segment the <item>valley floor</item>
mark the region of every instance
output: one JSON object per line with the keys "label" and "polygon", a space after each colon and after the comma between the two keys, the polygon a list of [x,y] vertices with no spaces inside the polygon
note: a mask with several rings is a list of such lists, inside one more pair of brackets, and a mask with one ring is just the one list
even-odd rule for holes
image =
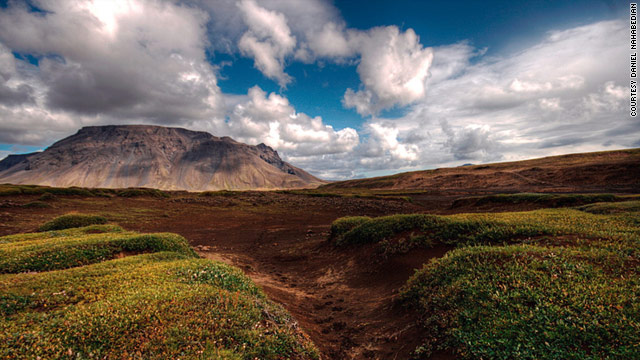
{"label": "valley floor", "polygon": [[[387,261],[379,261],[372,246],[336,248],[328,239],[331,222],[340,217],[361,215],[379,216],[392,214],[426,212],[439,214],[477,211],[472,205],[452,208],[451,204],[460,194],[416,194],[411,202],[399,199],[307,196],[302,194],[270,192],[247,192],[231,194],[222,193],[211,196],[174,192],[171,197],[102,197],[58,196],[47,202],[51,208],[26,207],[22,205],[38,199],[37,195],[4,196],[0,198],[0,235],[34,231],[38,225],[56,216],[72,212],[99,214],[127,229],[143,232],[171,232],[183,235],[202,256],[240,267],[270,298],[283,305],[295,318],[327,359],[406,359],[420,343],[419,329],[412,315],[395,302],[399,289],[413,273],[431,258],[440,257],[452,247],[440,244],[430,249],[416,249],[407,254],[395,256]],[[539,206],[533,204],[495,203],[481,206],[481,211],[529,210]],[[431,359],[456,358],[450,353],[435,353]]]}

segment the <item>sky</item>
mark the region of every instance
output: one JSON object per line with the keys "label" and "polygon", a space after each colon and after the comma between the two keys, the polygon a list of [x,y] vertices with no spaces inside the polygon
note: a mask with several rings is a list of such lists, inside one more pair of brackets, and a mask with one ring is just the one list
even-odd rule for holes
{"label": "sky", "polygon": [[113,124],[152,124],[202,130],[254,145],[264,143],[276,149],[283,159],[320,177],[337,180],[390,174],[404,171],[533,158],[560,154],[640,147],[640,121],[629,116],[629,2],[612,0],[588,1],[529,1],[293,0],[0,0],[0,156],[41,150],[85,126]]}

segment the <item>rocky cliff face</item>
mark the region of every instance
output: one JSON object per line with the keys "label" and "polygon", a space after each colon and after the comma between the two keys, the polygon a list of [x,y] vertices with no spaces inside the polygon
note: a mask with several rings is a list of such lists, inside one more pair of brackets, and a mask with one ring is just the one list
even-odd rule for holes
{"label": "rocky cliff face", "polygon": [[228,137],[219,138],[205,132],[197,132],[179,128],[138,125],[84,127],[75,134],[57,142],[41,153],[10,156],[0,162],[0,183],[33,184],[64,187],[71,186],[116,188],[135,187],[148,187],[169,190],[182,190],[197,191],[227,189],[265,189],[314,187],[325,182],[283,161],[273,149],[263,144],[252,146],[240,143]]}

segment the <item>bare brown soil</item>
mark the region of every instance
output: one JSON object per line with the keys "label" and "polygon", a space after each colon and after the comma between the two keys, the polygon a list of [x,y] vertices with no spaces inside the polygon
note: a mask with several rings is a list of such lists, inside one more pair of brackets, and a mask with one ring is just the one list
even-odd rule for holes
{"label": "bare brown soil", "polygon": [[[399,289],[414,271],[432,258],[442,256],[450,248],[441,245],[431,249],[413,249],[410,254],[398,255],[384,261],[375,253],[375,249],[367,246],[336,248],[327,240],[330,224],[335,218],[351,215],[378,216],[399,213],[432,212],[453,212],[449,207],[456,195],[418,195],[413,203],[401,200],[327,197],[317,197],[269,192],[248,192],[231,196],[202,197],[196,194],[174,193],[170,199],[142,198],[112,198],[61,196],[50,202],[52,209],[25,208],[20,205],[36,199],[37,195],[4,196],[0,201],[0,235],[33,231],[42,223],[56,216],[71,212],[100,214],[128,229],[146,232],[174,232],[182,235],[205,257],[238,266],[263,288],[267,295],[285,307],[320,349],[325,359],[407,359],[418,344],[420,337],[411,310],[403,308],[394,301]],[[432,359],[452,359],[451,354],[435,354]],[[454,210],[460,212],[472,210],[463,208]]]}

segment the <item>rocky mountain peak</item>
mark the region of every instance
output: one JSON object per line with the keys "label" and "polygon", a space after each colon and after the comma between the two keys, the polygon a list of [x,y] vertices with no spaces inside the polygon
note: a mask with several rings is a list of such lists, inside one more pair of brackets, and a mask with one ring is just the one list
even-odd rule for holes
{"label": "rocky mountain peak", "polygon": [[0,162],[0,181],[21,184],[36,184],[57,186],[112,187],[150,187],[162,189],[176,189],[197,191],[223,189],[258,189],[314,187],[324,182],[282,160],[274,149],[264,144],[253,146],[237,142],[229,137],[216,137],[206,132],[150,125],[83,126],[77,133],[59,141],[41,153],[8,157]]}

